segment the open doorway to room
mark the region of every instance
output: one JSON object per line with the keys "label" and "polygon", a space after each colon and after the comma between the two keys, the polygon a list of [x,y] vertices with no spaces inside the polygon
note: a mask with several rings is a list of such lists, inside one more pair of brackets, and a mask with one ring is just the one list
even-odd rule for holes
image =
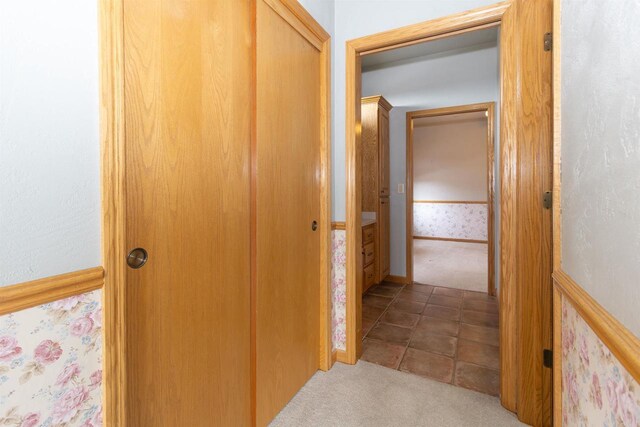
{"label": "open doorway to room", "polygon": [[[501,3],[348,41],[346,45],[346,278],[345,351],[338,359],[347,363],[378,358],[378,364],[478,390],[477,384],[489,385],[490,389],[480,390],[499,396],[504,407],[518,414],[518,419],[533,425],[550,425],[550,370],[541,363],[542,356],[551,344],[551,216],[542,197],[551,187],[551,58],[540,35],[550,30],[551,14],[548,2],[513,1]],[[497,298],[483,293],[415,283],[411,269],[406,267],[406,226],[401,226],[402,246],[397,246],[397,218],[406,221],[405,169],[399,176],[394,170],[395,137],[394,114],[403,116],[401,132],[406,132],[406,112],[465,104],[496,101],[496,150],[497,168],[495,189],[496,195],[496,281]],[[476,36],[486,30],[497,30],[498,47],[495,67],[498,71],[497,98],[456,99],[450,90],[443,93],[443,85],[435,85],[428,95],[439,97],[438,102],[399,102],[392,90],[409,99],[417,94],[406,84],[417,81],[431,81],[434,75],[423,72],[392,77],[380,72],[378,81],[392,84],[392,88],[371,90],[364,75],[385,64],[371,64],[369,58],[394,57],[398,65],[409,65],[413,60],[403,55],[412,50]],[[388,250],[390,265],[389,276],[379,277],[380,268],[370,268],[370,277],[363,271],[371,257],[364,244],[372,235],[362,227],[370,220],[363,208],[366,125],[362,103],[368,97],[384,98],[389,105],[389,196],[383,194],[378,186],[376,217],[378,244],[385,225],[384,199],[389,201],[390,244],[388,248],[373,246],[376,258]],[[437,77],[448,83],[459,71],[479,72],[481,62],[472,62],[462,66],[445,68]],[[479,344],[489,340],[495,344],[488,358]],[[383,129],[385,112],[377,113],[378,132]],[[485,303],[469,308],[469,295]],[[378,178],[382,178],[385,165],[377,161]],[[482,305],[496,307],[499,314],[480,309]],[[433,56],[445,60],[453,56],[440,52]],[[378,149],[378,157],[384,159],[386,151]],[[459,87],[469,93],[464,81]],[[367,347],[367,339],[376,344]],[[405,147],[401,147],[402,156],[406,155]]]}
{"label": "open doorway to room", "polygon": [[494,198],[495,187],[494,136],[494,102],[408,112],[406,117],[407,133],[406,158],[407,166],[406,229],[407,271],[413,282],[448,288],[484,293],[495,297],[495,273]]}
{"label": "open doorway to room", "polygon": [[496,396],[499,392],[498,304],[493,294],[493,238],[489,218],[493,216],[494,170],[494,114],[499,101],[498,28],[490,28],[368,56],[362,60],[361,151],[362,299],[362,360]]}

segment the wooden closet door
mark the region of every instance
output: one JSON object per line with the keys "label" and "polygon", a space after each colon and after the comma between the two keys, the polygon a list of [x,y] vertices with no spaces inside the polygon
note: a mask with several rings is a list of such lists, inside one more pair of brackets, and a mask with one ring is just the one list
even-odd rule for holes
{"label": "wooden closet door", "polygon": [[[312,221],[320,221],[320,158],[322,109],[321,104],[321,52],[281,15],[287,12],[279,2],[257,0],[257,105],[256,260],[256,417],[258,426],[266,426],[316,371],[319,365],[320,230],[312,230]],[[277,13],[269,4],[279,8]]]}
{"label": "wooden closet door", "polygon": [[252,52],[251,39],[252,6],[250,1],[150,1],[124,0],[124,33],[127,248],[143,247],[149,252],[148,262],[141,269],[127,271],[127,417],[129,426],[245,426],[251,424],[250,379],[250,165]]}

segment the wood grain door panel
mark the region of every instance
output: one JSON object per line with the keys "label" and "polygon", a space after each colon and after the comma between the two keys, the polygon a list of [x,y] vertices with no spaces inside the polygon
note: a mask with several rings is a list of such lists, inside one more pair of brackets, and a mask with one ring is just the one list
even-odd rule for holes
{"label": "wood grain door panel", "polygon": [[321,73],[321,52],[279,14],[262,0],[257,0],[257,86],[256,199],[256,418],[257,426],[265,426],[276,415],[318,369],[319,362],[320,230],[312,231],[312,221],[320,221],[320,150],[322,134]]}
{"label": "wood grain door panel", "polygon": [[150,255],[147,264],[139,270],[127,270],[127,374],[128,426],[241,426],[250,424],[250,280],[249,155],[251,131],[251,57],[251,1],[193,2],[173,0],[160,2],[124,0],[124,34],[127,244],[129,248],[144,247]]}

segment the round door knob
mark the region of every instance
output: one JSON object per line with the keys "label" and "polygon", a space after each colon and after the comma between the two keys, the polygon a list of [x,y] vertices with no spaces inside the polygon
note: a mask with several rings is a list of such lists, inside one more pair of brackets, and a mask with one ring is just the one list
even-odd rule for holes
{"label": "round door knob", "polygon": [[127,259],[127,263],[130,268],[134,269],[138,269],[145,265],[148,259],[148,255],[147,251],[143,248],[135,248],[128,253]]}
{"label": "round door knob", "polygon": [[318,225],[317,221],[314,220],[312,223],[311,227],[312,231],[316,231],[318,227]]}

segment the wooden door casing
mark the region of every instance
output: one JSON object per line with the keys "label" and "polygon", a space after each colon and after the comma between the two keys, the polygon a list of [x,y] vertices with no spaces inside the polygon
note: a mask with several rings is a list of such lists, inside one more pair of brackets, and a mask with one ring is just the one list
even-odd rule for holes
{"label": "wooden door casing", "polygon": [[379,159],[379,164],[378,168],[379,172],[379,185],[378,183],[380,197],[390,196],[390,139],[389,116],[389,112],[384,108],[380,108],[378,109]]}
{"label": "wooden door casing", "polygon": [[[550,213],[541,209],[542,189],[549,191],[553,167],[550,154],[551,139],[549,105],[551,94],[550,52],[544,52],[542,35],[551,30],[550,0],[538,1],[513,0],[499,3],[347,41],[346,46],[346,106],[345,121],[347,187],[346,218],[347,244],[347,316],[346,362],[355,363],[361,351],[360,324],[361,302],[358,296],[362,285],[359,270],[361,261],[360,246],[361,159],[360,144],[361,56],[501,25],[500,38],[501,111],[500,116],[500,286],[500,400],[504,407],[518,414],[520,421],[543,426],[550,423],[550,393],[551,375],[542,368],[541,357],[551,338],[551,294],[550,261],[552,257]],[[518,363],[523,357],[528,359],[525,364]]]}
{"label": "wooden door casing", "polygon": [[379,203],[379,211],[378,230],[380,243],[379,246],[379,258],[380,280],[384,280],[390,273],[390,199],[387,197],[381,197]]}
{"label": "wooden door casing", "polygon": [[124,0],[124,108],[125,112],[126,240],[127,248],[144,247],[149,253],[148,263],[138,270],[128,270],[126,276],[127,424],[132,426],[219,425],[250,425],[250,256],[249,165],[252,91],[249,84],[252,74],[251,2],[144,2]]}

